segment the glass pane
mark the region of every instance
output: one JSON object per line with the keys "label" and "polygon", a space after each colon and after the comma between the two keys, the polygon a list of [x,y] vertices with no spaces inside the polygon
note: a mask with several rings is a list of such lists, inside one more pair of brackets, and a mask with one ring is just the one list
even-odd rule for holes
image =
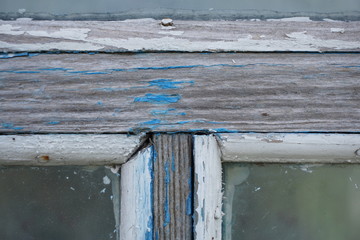
{"label": "glass pane", "polygon": [[37,240],[94,239],[98,240],[107,239],[116,239],[116,223],[114,212],[117,208],[116,202],[118,199],[112,191],[113,187],[119,186],[119,177],[102,167],[1,167],[0,172],[0,239],[13,240]]}
{"label": "glass pane", "polygon": [[277,164],[236,164],[224,164],[225,197],[224,210],[223,233],[224,239],[261,240],[267,239],[308,240],[337,240],[341,239],[354,240],[359,239],[360,233],[360,165],[311,165]]}

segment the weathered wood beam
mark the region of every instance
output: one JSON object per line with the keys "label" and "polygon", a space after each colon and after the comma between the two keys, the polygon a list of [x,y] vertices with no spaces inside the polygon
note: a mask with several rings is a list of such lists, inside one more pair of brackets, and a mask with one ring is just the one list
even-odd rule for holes
{"label": "weathered wood beam", "polygon": [[277,21],[183,21],[175,20],[173,26],[166,27],[161,25],[159,20],[145,19],[118,21],[0,21],[0,52],[62,51],[101,51],[124,52],[149,51],[184,51],[188,52],[203,51],[217,52],[222,51],[242,51],[265,52],[284,51],[288,52],[307,51],[315,52],[334,51],[360,51],[360,22],[341,22],[311,21],[305,18],[301,22],[296,18]]}
{"label": "weathered wood beam", "polygon": [[360,126],[359,96],[360,88],[360,54],[286,54],[214,53],[210,54],[190,53],[144,53],[140,54],[41,54],[36,56],[2,59],[0,66],[0,133],[119,133],[149,131],[189,131],[208,130],[216,132],[241,131],[276,132],[299,132],[304,131],[327,132],[359,132]]}

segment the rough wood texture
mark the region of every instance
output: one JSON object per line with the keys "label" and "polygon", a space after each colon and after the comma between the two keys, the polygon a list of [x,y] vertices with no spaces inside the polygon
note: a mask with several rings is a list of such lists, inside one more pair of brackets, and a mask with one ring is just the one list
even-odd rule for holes
{"label": "rough wood texture", "polygon": [[34,132],[38,133],[79,132],[99,133],[116,132],[163,131],[194,131],[203,129],[217,132],[240,131],[287,132],[292,131],[318,131],[359,132],[360,126],[360,66],[360,54],[286,54],[214,53],[210,54],[190,53],[143,53],[141,54],[42,54],[30,57],[19,57],[0,60],[0,109],[0,131],[4,133]]}
{"label": "rough wood texture", "polygon": [[194,136],[194,169],[195,167],[194,180],[195,195],[194,204],[194,221],[195,223],[194,228],[195,240],[201,240],[205,239],[218,240],[222,239],[221,225],[222,221],[222,178],[221,157],[221,153],[217,141],[214,136],[210,135],[206,136]]}
{"label": "rough wood texture", "polygon": [[109,22],[92,21],[0,21],[0,50],[5,52],[20,51],[51,51],[55,50],[72,51],[114,51],[118,52],[139,51],[250,51],[262,52],[285,51],[360,51],[360,22],[340,22],[310,21],[306,18],[294,18],[281,21],[263,21],[259,22],[245,21],[174,21],[174,25],[170,27],[161,26],[160,21],[151,19],[144,19]]}
{"label": "rough wood texture", "polygon": [[41,165],[45,166],[62,165],[104,165],[121,164],[125,162],[134,152],[138,150],[140,143],[140,138],[137,136],[132,136],[109,134],[103,134],[99,135],[93,134],[61,134],[53,135],[6,135],[0,136],[0,165]]}
{"label": "rough wood texture", "polygon": [[192,233],[193,195],[192,191],[193,186],[192,165],[192,136],[184,134],[176,134],[174,135],[155,135],[153,138],[156,158],[154,160],[154,214],[154,239],[164,240],[171,239],[192,239]]}
{"label": "rough wood texture", "polygon": [[149,147],[141,151],[129,161],[121,166],[121,204],[120,237],[118,240],[128,239],[137,240],[152,240],[153,222],[152,202],[153,190],[152,186],[153,152],[153,147]]}
{"label": "rough wood texture", "polygon": [[285,162],[308,163],[360,163],[360,135],[356,134],[267,134],[262,134],[254,133],[252,134],[218,134],[220,142],[222,155],[222,160],[226,162]]}

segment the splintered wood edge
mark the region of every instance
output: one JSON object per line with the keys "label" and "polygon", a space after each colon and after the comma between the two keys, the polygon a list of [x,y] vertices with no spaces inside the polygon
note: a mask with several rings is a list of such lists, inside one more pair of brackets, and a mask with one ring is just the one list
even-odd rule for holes
{"label": "splintered wood edge", "polygon": [[267,134],[254,133],[250,134],[219,134],[222,156],[222,162],[247,162],[292,163],[360,163],[360,134],[287,134],[271,133]]}
{"label": "splintered wood edge", "polygon": [[132,154],[138,150],[142,142],[140,136],[130,136],[122,134],[61,134],[35,135],[0,135],[0,165],[41,165],[45,166],[60,165],[115,165],[124,163]]}
{"label": "splintered wood edge", "polygon": [[159,20],[149,19],[141,19],[118,21],[0,21],[0,52],[69,51],[99,51],[122,52],[155,51],[210,52],[230,52],[234,51],[247,52],[276,52],[280,51],[291,52],[323,52],[360,51],[360,31],[359,22],[323,21],[312,21],[307,18],[289,18],[276,20],[260,21],[187,21],[174,20],[173,26],[162,26]]}

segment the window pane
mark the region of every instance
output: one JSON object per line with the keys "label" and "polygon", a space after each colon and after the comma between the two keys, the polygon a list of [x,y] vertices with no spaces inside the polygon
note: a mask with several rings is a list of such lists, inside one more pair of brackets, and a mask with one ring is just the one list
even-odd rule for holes
{"label": "window pane", "polygon": [[225,195],[224,212],[225,212],[223,233],[224,239],[248,239],[255,240],[259,239],[318,240],[337,240],[341,239],[354,240],[359,239],[360,233],[359,225],[360,221],[360,165],[305,165],[283,164],[267,164],[263,165],[251,164],[224,164]]}
{"label": "window pane", "polygon": [[118,186],[118,177],[103,167],[1,167],[0,172],[0,239],[44,240],[85,239],[116,239],[116,223],[114,213],[116,207],[113,203],[114,197],[111,186]]}

